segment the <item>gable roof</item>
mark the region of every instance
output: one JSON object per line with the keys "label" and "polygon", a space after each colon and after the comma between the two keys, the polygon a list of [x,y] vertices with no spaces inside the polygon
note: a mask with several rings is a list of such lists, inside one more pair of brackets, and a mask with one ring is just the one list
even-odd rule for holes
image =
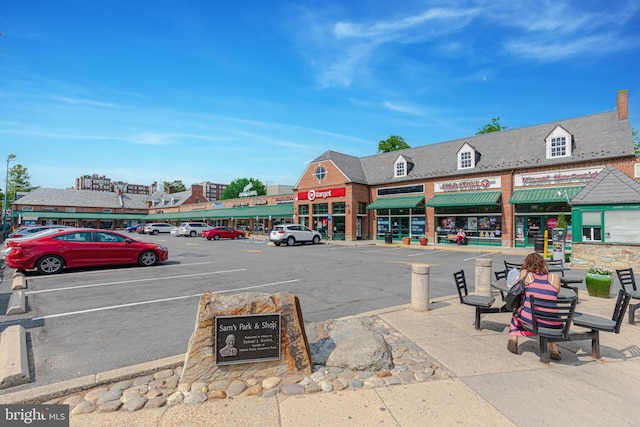
{"label": "gable roof", "polygon": [[14,202],[18,205],[43,205],[77,207],[116,209],[120,208],[135,209],[147,209],[147,203],[148,195],[143,195],[122,193],[122,204],[119,199],[118,194],[114,192],[107,192],[69,189],[39,188],[28,193]]}
{"label": "gable roof", "polygon": [[[476,162],[473,173],[495,173],[505,170],[530,168],[534,167],[570,165],[580,161],[600,160],[606,162],[606,160],[635,155],[630,124],[628,120],[618,120],[617,110],[605,112],[531,126],[472,136],[455,140],[378,154],[359,158],[329,150],[317,158],[313,162],[332,160],[351,181],[371,185],[377,185],[429,178],[449,177],[470,174],[469,169],[457,170],[457,152],[466,143],[482,155]],[[550,159],[546,159],[546,137],[559,125],[573,136],[574,149],[569,156]],[[405,177],[395,177],[393,166],[399,155],[410,158],[414,166]]]}
{"label": "gable roof", "polygon": [[617,204],[640,203],[640,184],[613,166],[606,166],[602,171],[571,200],[571,205],[602,204]]}

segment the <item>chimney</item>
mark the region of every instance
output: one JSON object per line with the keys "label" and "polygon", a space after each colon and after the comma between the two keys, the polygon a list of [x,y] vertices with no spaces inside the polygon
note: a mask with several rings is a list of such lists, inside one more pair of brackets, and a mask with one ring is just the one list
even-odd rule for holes
{"label": "chimney", "polygon": [[617,102],[618,120],[628,120],[628,89],[624,90],[619,90],[617,97]]}

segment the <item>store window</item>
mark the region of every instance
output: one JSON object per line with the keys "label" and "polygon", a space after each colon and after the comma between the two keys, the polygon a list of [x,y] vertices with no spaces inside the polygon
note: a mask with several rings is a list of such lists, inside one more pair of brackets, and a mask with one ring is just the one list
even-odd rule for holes
{"label": "store window", "polygon": [[315,177],[319,183],[324,179],[327,173],[326,169],[321,165],[320,165],[315,169],[314,174]]}
{"label": "store window", "polygon": [[602,211],[586,211],[582,213],[582,241],[589,241],[602,242]]}
{"label": "store window", "polygon": [[395,177],[402,177],[406,176],[406,162],[401,158],[400,158],[396,161],[395,168]]}
{"label": "store window", "polygon": [[469,151],[465,152],[460,153],[460,164],[459,168],[461,169],[470,168],[472,167],[472,153]]}
{"label": "store window", "polygon": [[346,203],[344,202],[335,202],[337,203],[333,203],[332,210],[333,214],[345,214],[346,210]]}

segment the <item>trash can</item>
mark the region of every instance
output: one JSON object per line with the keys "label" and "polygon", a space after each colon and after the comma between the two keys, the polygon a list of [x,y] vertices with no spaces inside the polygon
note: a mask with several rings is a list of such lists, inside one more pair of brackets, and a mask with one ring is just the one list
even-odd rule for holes
{"label": "trash can", "polygon": [[391,244],[392,242],[392,233],[390,232],[385,232],[385,244]]}
{"label": "trash can", "polygon": [[545,245],[546,244],[545,239],[543,234],[539,234],[535,236],[534,245],[534,251],[537,253],[544,253]]}

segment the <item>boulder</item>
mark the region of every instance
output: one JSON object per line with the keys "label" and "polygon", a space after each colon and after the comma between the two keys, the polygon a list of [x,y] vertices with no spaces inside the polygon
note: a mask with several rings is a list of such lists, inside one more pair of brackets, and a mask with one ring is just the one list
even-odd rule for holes
{"label": "boulder", "polygon": [[[298,298],[291,294],[283,292],[274,294],[254,293],[244,293],[233,295],[222,295],[207,290],[199,300],[195,328],[189,342],[185,362],[180,381],[182,383],[192,383],[198,381],[211,381],[219,379],[232,378],[266,377],[296,374],[306,375],[312,372],[311,358],[305,333],[304,324]],[[280,313],[280,360],[262,361],[223,365],[216,365],[215,330],[215,319],[219,316],[244,316],[260,314],[276,314]]]}

